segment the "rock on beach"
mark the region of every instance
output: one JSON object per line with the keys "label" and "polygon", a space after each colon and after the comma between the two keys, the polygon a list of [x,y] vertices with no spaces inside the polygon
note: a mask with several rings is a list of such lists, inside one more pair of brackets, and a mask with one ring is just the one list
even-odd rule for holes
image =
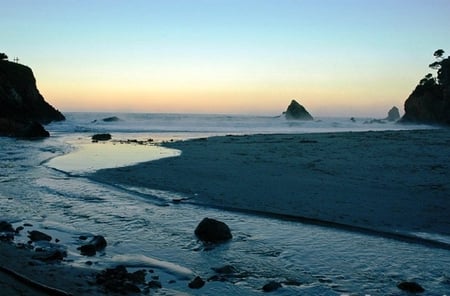
{"label": "rock on beach", "polygon": [[204,218],[195,229],[195,233],[197,237],[201,240],[205,242],[209,242],[213,243],[226,241],[231,239],[232,235],[230,230],[228,226],[223,222],[214,219],[208,218]]}

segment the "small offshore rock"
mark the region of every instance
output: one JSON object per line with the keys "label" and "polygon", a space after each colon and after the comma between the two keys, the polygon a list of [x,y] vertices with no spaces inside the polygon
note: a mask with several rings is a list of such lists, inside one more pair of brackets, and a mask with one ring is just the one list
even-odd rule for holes
{"label": "small offshore rock", "polygon": [[276,290],[282,287],[282,285],[280,283],[273,281],[270,282],[264,285],[262,289],[263,289],[264,292],[271,292]]}
{"label": "small offshore rock", "polygon": [[17,233],[18,233],[24,229],[24,227],[22,226],[20,226],[16,228],[15,231]]}
{"label": "small offshore rock", "polygon": [[103,134],[96,134],[92,136],[92,140],[95,141],[107,141],[111,139],[112,138],[111,134],[105,133]]}
{"label": "small offshore rock", "polygon": [[410,293],[421,293],[425,291],[425,289],[417,283],[415,282],[402,282],[397,285],[397,286],[399,289]]}
{"label": "small offshore rock", "polygon": [[121,119],[116,116],[110,116],[112,117],[107,117],[102,119],[102,121],[107,122],[114,122],[121,121],[119,120]]}
{"label": "small offshore rock", "polygon": [[208,218],[204,218],[195,229],[195,235],[201,240],[205,242],[213,242],[211,243],[227,241],[231,239],[232,235],[230,230],[228,226],[223,222],[214,219]]}
{"label": "small offshore rock", "polygon": [[202,288],[205,284],[205,281],[201,278],[198,276],[188,284],[189,288],[194,289],[198,289]]}
{"label": "small offshore rock", "polygon": [[51,236],[39,231],[35,230],[28,232],[28,236],[30,239],[30,240],[34,242],[39,241],[51,241],[52,239],[52,237]]}

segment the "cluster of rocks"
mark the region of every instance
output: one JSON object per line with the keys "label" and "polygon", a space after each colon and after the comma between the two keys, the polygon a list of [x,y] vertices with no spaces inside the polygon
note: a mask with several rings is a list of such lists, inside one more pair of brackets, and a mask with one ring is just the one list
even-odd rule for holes
{"label": "cluster of rocks", "polygon": [[55,121],[65,120],[63,114],[47,103],[36,87],[36,81],[32,71],[29,67],[16,63],[5,60],[0,60],[0,136],[7,136],[29,138],[49,137],[49,134],[42,125]]}
{"label": "cluster of rocks", "polygon": [[[48,261],[63,260],[67,255],[67,248],[59,243],[60,241],[56,237],[52,243],[53,237],[43,232],[36,230],[27,231],[28,242],[26,244],[18,243],[17,246],[21,248],[25,248],[36,251],[36,254],[32,258],[43,261]],[[88,240],[89,236],[80,236],[80,241],[88,241],[81,245],[78,249],[81,255],[88,256],[94,256],[97,252],[105,249],[107,245],[106,239],[100,235],[94,235]],[[25,224],[14,229],[11,223],[4,221],[0,221],[0,241],[13,241],[16,235],[20,233],[26,227],[32,227],[32,224],[25,223]]]}
{"label": "cluster of rocks", "polygon": [[[96,274],[95,280],[95,284],[100,285],[107,292],[124,294],[143,293],[148,294],[150,289],[159,289],[163,286],[157,275],[152,275],[150,280],[147,283],[146,278],[147,273],[155,273],[150,268],[149,270],[141,269],[130,273],[124,265],[120,265],[113,268],[108,268]],[[57,244],[59,240],[55,238],[55,243],[51,243],[52,237],[47,234],[37,230],[32,230],[28,232],[29,244],[22,246],[32,249],[35,242],[36,255],[32,258],[43,261],[60,261],[67,256],[67,252],[65,248]],[[230,228],[223,222],[210,218],[204,218],[198,225],[194,232],[198,239],[206,245],[225,243],[233,238]],[[223,265],[225,266],[211,268],[214,274],[205,280],[199,276],[195,276],[188,284],[188,287],[192,289],[199,289],[205,286],[207,282],[212,282],[216,281],[225,282],[238,282],[251,275],[247,272],[239,272],[238,269],[231,265]],[[82,255],[93,256],[99,251],[103,250],[107,245],[106,239],[98,234],[91,237],[85,236],[80,236],[79,239],[87,242],[78,248]],[[5,241],[10,241],[14,240],[14,236],[24,229],[24,227],[31,227],[31,224],[25,224],[15,229],[11,224],[5,221],[0,221],[0,240]],[[303,284],[295,280],[277,281],[270,280],[260,288],[262,292],[273,292],[285,286],[299,286]],[[406,281],[398,283],[397,287],[401,290],[411,293],[420,293],[426,291],[419,283]],[[172,279],[169,284],[176,283]]]}

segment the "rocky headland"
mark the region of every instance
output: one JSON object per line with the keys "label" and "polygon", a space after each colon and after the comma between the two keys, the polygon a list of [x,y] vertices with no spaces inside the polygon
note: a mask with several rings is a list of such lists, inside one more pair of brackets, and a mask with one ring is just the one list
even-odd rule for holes
{"label": "rocky headland", "polygon": [[418,123],[431,124],[450,125],[450,57],[445,58],[443,57],[444,51],[440,49],[434,52],[434,56],[437,60],[428,66],[431,68],[437,70],[437,76],[435,77],[430,73],[425,76],[419,83],[404,103],[405,113],[399,122],[406,123]]}
{"label": "rocky headland", "polygon": [[3,59],[0,59],[0,136],[25,137],[47,137],[49,134],[42,125],[55,121],[65,120],[64,115],[48,103],[40,93],[36,86],[36,80],[30,67],[21,64],[8,61],[4,57],[7,55],[2,54]]}

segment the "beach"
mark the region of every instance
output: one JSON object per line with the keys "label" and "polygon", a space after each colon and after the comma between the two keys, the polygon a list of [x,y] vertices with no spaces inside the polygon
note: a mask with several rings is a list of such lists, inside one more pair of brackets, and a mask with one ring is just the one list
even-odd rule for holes
{"label": "beach", "polygon": [[[29,223],[34,224],[33,228],[50,234],[68,248],[68,257],[61,262],[46,263],[33,259],[35,251],[19,249],[8,243],[0,243],[1,265],[38,282],[74,295],[102,295],[103,287],[94,284],[96,275],[102,270],[122,264],[131,270],[144,269],[153,271],[147,274],[146,282],[157,276],[164,288],[149,291],[157,295],[213,295],[224,293],[247,295],[259,295],[263,286],[272,280],[282,284],[281,295],[315,294],[328,295],[398,293],[397,284],[402,281],[417,281],[433,292],[447,291],[450,275],[444,270],[450,260],[448,252],[450,245],[449,209],[450,133],[449,129],[427,129],[423,130],[225,135],[150,144],[162,147],[149,147],[148,155],[154,155],[155,148],[169,148],[169,154],[160,154],[163,158],[131,165],[93,171],[91,167],[82,170],[77,166],[66,172],[43,165],[67,160],[88,159],[88,152],[99,156],[102,166],[109,160],[115,164],[114,150],[125,160],[125,153],[147,153],[133,141],[88,144],[80,139],[82,149],[55,158],[57,139],[37,144],[20,142],[21,151],[11,146],[3,164],[8,174],[2,177],[1,210],[9,216],[15,227]],[[226,244],[211,247],[203,245],[194,235],[195,226],[205,217],[211,217],[228,223],[234,238]],[[105,236],[109,244],[104,251],[92,257],[80,256],[77,248],[83,243],[77,238],[84,234]],[[46,295],[1,271],[0,286],[7,295]],[[214,281],[214,269],[231,265],[236,272],[224,280]],[[188,288],[189,282],[197,275],[208,281],[199,291]],[[24,241],[24,233],[15,238],[16,243]],[[41,155],[32,159],[27,155]],[[129,161],[134,164],[136,155]]]}
{"label": "beach", "polygon": [[189,141],[167,142],[164,146],[180,150],[182,155],[122,168],[101,170],[91,176],[95,180],[111,184],[173,191],[185,194],[187,202],[233,210],[246,210],[254,212],[299,217],[360,227],[375,230],[423,235],[450,235],[450,219],[448,215],[450,186],[448,179],[450,172],[450,131],[446,129],[427,130],[363,132],[325,133],[315,134],[267,134],[203,138]]}

